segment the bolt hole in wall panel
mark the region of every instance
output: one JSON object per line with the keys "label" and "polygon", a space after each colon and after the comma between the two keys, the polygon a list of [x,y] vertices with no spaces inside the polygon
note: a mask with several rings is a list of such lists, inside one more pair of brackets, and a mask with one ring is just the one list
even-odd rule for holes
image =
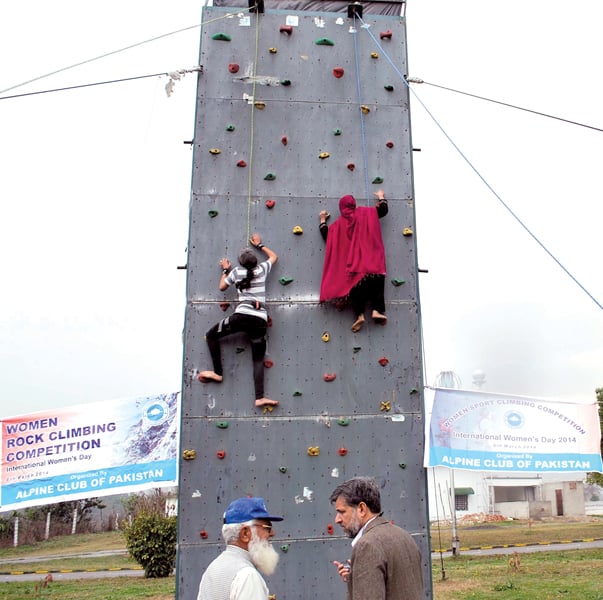
{"label": "bolt hole in wall panel", "polygon": [[[328,499],[335,486],[354,475],[373,475],[381,485],[385,515],[411,532],[422,550],[427,597],[431,597],[425,475],[422,463],[424,425],[412,161],[407,89],[364,30],[357,29],[358,78],[353,35],[346,14],[268,10],[259,17],[218,7],[204,10],[197,103],[188,254],[187,299],[184,345],[177,584],[179,600],[194,600],[203,570],[223,547],[220,535],[222,514],[231,499],[249,494],[265,497],[270,510],[285,515],[274,541],[282,560],[268,584],[278,598],[321,598],[343,595],[343,587],[330,561],[349,558],[349,540],[342,537]],[[382,187],[389,202],[389,214],[380,220],[388,266],[385,288],[387,326],[372,323],[368,308],[365,328],[354,334],[352,308],[318,303],[325,245],[318,229],[318,213],[324,209],[337,219],[339,197],[352,193],[360,206],[375,204],[374,192]],[[267,282],[267,305],[272,325],[268,329],[265,377],[266,395],[281,402],[271,413],[254,406],[251,351],[245,336],[233,336],[222,341],[224,380],[220,385],[198,382],[199,371],[212,368],[204,332],[235,309],[236,290],[219,291],[220,258],[227,255],[233,263],[255,230],[280,257]],[[396,16],[364,15],[374,34],[390,29],[393,37],[383,42],[400,72],[406,74],[405,22]],[[278,31],[284,23],[295,23],[291,35]],[[317,45],[317,38],[328,38],[334,45]]]}

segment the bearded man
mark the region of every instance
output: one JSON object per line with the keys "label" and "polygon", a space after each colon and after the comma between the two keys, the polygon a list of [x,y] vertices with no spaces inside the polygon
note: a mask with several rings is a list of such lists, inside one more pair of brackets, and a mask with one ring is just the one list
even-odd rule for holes
{"label": "bearded man", "polygon": [[236,499],[231,503],[224,514],[224,524],[222,528],[222,534],[227,547],[207,568],[201,579],[197,600],[267,600],[269,593],[268,588],[261,574],[269,576],[274,572],[279,558],[270,541],[274,534],[272,521],[282,521],[283,517],[269,514],[263,498],[256,497]]}
{"label": "bearded man", "polygon": [[420,551],[410,534],[381,516],[381,504],[379,488],[373,479],[365,477],[357,477],[340,484],[331,495],[330,500],[334,505],[336,513],[335,522],[340,525],[348,536],[353,539],[351,559],[345,563],[334,561],[335,567],[348,588],[348,600],[421,600],[423,596],[423,587]]}

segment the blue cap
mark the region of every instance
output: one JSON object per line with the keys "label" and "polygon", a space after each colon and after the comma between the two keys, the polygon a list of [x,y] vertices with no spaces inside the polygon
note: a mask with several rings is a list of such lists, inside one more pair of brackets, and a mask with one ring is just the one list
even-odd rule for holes
{"label": "blue cap", "polygon": [[232,501],[224,514],[224,524],[231,524],[242,523],[256,519],[264,519],[272,521],[282,521],[283,517],[268,514],[264,499],[257,497],[245,497]]}

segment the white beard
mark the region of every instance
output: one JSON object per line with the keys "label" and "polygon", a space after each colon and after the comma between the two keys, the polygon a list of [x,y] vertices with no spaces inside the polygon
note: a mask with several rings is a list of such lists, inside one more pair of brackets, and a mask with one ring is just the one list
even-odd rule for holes
{"label": "white beard", "polygon": [[252,527],[252,538],[248,546],[248,550],[251,560],[258,570],[264,575],[269,576],[273,574],[279,560],[279,556],[268,540],[261,540],[254,529]]}

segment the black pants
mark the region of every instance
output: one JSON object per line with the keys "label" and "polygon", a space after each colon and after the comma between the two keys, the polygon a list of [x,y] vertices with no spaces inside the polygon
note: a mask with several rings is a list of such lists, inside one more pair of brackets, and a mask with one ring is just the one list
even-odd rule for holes
{"label": "black pants", "polygon": [[384,292],[385,275],[368,275],[352,288],[349,294],[349,299],[356,317],[364,314],[365,308],[368,302],[372,307],[372,309],[382,314],[385,314]]}
{"label": "black pants", "polygon": [[214,372],[219,375],[223,375],[220,342],[221,338],[237,333],[246,333],[251,344],[253,367],[253,373],[256,399],[264,398],[264,366],[263,362],[266,349],[266,341],[265,336],[268,323],[262,318],[238,313],[234,313],[219,322],[206,333],[206,339],[212,360]]}

